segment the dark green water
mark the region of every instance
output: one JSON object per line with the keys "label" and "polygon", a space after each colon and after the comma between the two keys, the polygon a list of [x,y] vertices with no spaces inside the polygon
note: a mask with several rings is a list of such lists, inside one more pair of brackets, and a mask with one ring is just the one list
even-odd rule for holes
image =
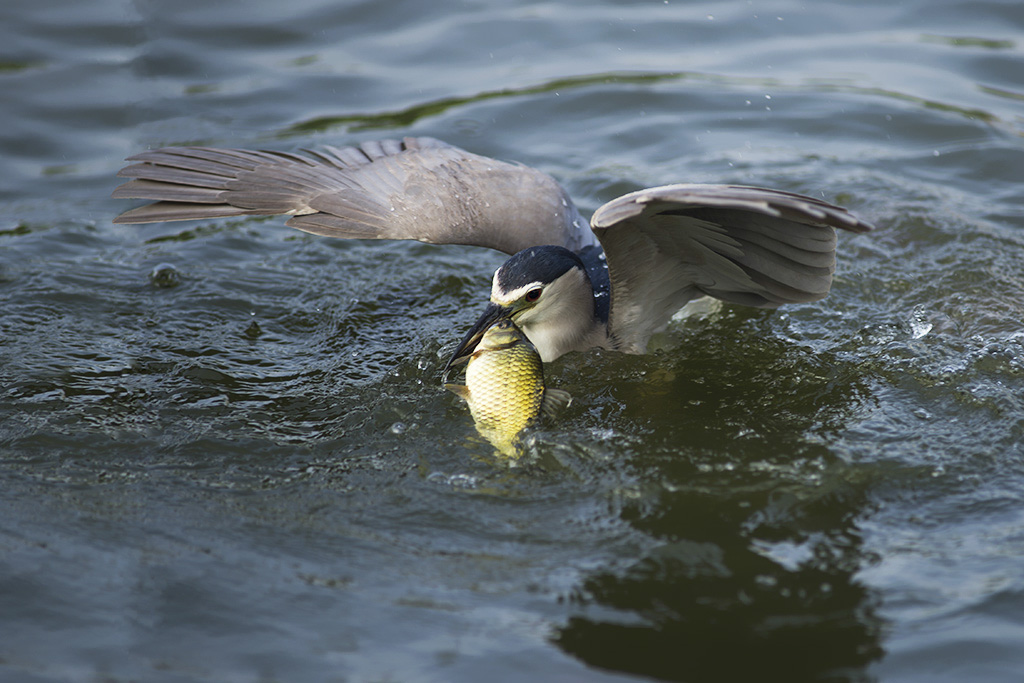
{"label": "dark green water", "polygon": [[[1024,677],[1024,10],[1020,2],[564,2],[30,2],[6,0],[0,14],[0,681],[574,681],[578,680],[1008,682]],[[278,219],[114,227],[110,219],[130,204],[108,199],[123,157],[149,147],[182,143],[291,149],[403,135],[433,135],[476,152],[535,165],[557,176],[587,212],[628,189],[680,181],[745,183],[807,193],[845,204],[880,227],[873,235],[841,235],[836,285],[826,301],[769,312],[730,307],[674,325],[652,356],[572,355],[550,366],[549,378],[577,398],[564,420],[535,433],[519,467],[494,461],[459,402],[440,388],[442,362],[483,305],[499,255],[467,248],[331,241],[288,231]]]}

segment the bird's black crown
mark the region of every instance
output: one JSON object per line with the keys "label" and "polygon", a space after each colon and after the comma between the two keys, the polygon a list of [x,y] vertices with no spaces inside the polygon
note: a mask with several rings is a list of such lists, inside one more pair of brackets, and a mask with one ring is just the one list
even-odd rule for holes
{"label": "bird's black crown", "polygon": [[547,245],[527,248],[515,254],[497,270],[497,283],[502,290],[508,292],[535,282],[547,284],[574,268],[585,270],[584,264],[576,254],[562,246]]}

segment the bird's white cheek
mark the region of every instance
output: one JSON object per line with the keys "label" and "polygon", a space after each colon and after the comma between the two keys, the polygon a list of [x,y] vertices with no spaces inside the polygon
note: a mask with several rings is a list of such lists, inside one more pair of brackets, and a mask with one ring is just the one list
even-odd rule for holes
{"label": "bird's white cheek", "polygon": [[531,325],[539,320],[542,313],[537,309],[540,308],[536,306],[531,308],[525,309],[513,316],[513,320],[520,328]]}

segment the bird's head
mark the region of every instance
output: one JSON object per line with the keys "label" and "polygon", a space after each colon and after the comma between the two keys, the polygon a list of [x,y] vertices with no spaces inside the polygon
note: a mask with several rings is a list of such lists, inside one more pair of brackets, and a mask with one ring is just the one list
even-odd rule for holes
{"label": "bird's head", "polygon": [[499,320],[511,319],[535,346],[545,362],[553,360],[568,351],[585,348],[581,345],[592,332],[597,323],[594,311],[594,290],[583,263],[577,255],[562,247],[548,245],[528,248],[517,253],[496,270],[492,282],[490,301],[483,314],[465,336],[446,366],[445,373],[456,363],[472,354],[484,332]]}

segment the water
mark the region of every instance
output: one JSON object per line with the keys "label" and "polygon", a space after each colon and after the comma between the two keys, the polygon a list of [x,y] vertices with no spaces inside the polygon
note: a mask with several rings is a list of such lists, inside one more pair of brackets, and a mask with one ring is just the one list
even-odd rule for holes
{"label": "water", "polygon": [[[1017,2],[520,2],[7,2],[0,9],[0,529],[0,679],[13,681],[508,680],[1019,681],[1024,670],[1024,276],[1024,109],[1024,7]],[[182,143],[291,149],[402,135],[433,135],[476,152],[535,165],[557,176],[587,213],[626,190],[674,181],[741,182],[807,193],[845,204],[880,227],[870,236],[841,235],[836,285],[828,300],[769,313],[728,306],[671,327],[652,356],[572,355],[548,368],[550,380],[577,398],[563,420],[531,435],[529,455],[517,467],[495,461],[460,403],[439,386],[442,363],[482,305],[500,255],[464,248],[331,241],[290,232],[276,219],[136,226],[109,223],[128,204],[108,199],[122,158],[143,148]]]}

